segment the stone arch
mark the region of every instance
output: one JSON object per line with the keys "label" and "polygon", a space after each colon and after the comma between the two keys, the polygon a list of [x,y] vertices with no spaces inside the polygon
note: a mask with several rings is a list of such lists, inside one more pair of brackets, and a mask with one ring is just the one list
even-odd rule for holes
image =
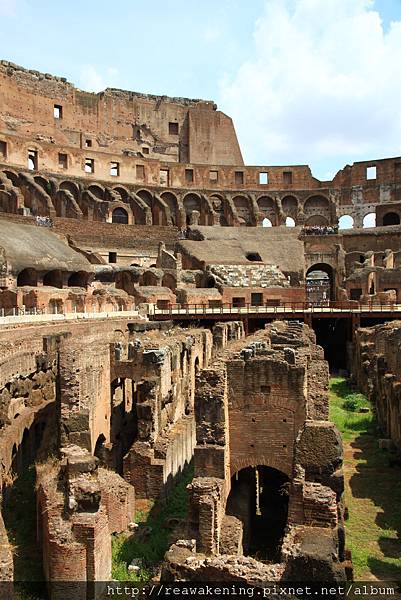
{"label": "stone arch", "polygon": [[285,216],[289,216],[295,219],[298,213],[298,205],[299,203],[297,197],[293,195],[286,195],[286,196],[282,198],[281,203],[283,212]]}
{"label": "stone arch", "polygon": [[240,224],[241,225],[245,225],[247,226],[252,225],[253,220],[251,207],[250,205],[250,201],[247,197],[242,195],[238,195],[233,198],[233,203],[235,207]]}
{"label": "stone arch", "polygon": [[318,214],[317,214],[309,216],[306,220],[305,223],[306,226],[325,226],[329,224],[329,222],[328,218]]}
{"label": "stone arch", "polygon": [[77,287],[86,288],[88,284],[88,280],[89,274],[84,271],[78,271],[80,272],[75,272],[71,273],[68,279],[68,286],[71,287]]}
{"label": "stone arch", "polygon": [[306,270],[306,283],[307,301],[311,304],[323,304],[335,300],[335,270],[329,263],[314,263]]}
{"label": "stone arch", "polygon": [[173,291],[177,288],[177,284],[176,280],[174,276],[168,273],[165,273],[162,279],[162,286],[170,289]]}
{"label": "stone arch", "polygon": [[123,202],[128,202],[129,197],[130,195],[129,190],[122,185],[116,185],[118,186],[114,186],[112,189],[119,194]]}
{"label": "stone arch", "polygon": [[272,225],[276,226],[278,223],[278,210],[276,201],[272,197],[266,196],[260,196],[257,201],[258,206],[259,210],[262,214],[262,226],[264,220],[267,219]]}
{"label": "stone arch", "polygon": [[228,226],[233,224],[233,216],[232,211],[230,205],[222,195],[217,193],[214,193],[209,196],[209,198],[213,208],[213,211],[219,215],[219,226]]}
{"label": "stone arch", "polygon": [[145,286],[158,286],[159,284],[159,278],[157,274],[151,271],[145,271],[142,276],[140,281],[140,285]]}
{"label": "stone arch", "polygon": [[[330,203],[329,199],[325,196],[321,194],[312,195],[307,198],[304,204],[304,213],[306,218],[306,222],[310,225],[325,225],[330,223],[331,219],[331,210]],[[320,222],[309,222],[310,218],[314,216],[318,216],[323,217],[324,221]]]}
{"label": "stone arch", "polygon": [[103,201],[105,193],[105,188],[102,186],[98,184],[95,183],[88,186],[87,190],[92,193],[95,197]]}
{"label": "stone arch", "polygon": [[177,196],[173,193],[169,191],[166,191],[160,194],[161,199],[165,202],[168,207],[170,211],[171,218],[172,224],[176,226],[179,221],[179,216],[178,201]]}
{"label": "stone arch", "polygon": [[8,179],[12,182],[14,186],[17,186],[19,181],[19,173],[16,172],[10,169],[4,169],[2,172],[5,174]]}
{"label": "stone arch", "polygon": [[352,229],[354,226],[354,220],[352,216],[347,214],[343,214],[339,219],[338,222],[338,226],[340,230],[347,229]]}
{"label": "stone arch", "polygon": [[200,196],[194,192],[190,192],[185,195],[183,199],[183,205],[186,216],[186,224],[188,225],[192,224],[192,220],[194,217],[193,213],[196,211],[199,213],[199,224],[201,225],[205,224],[204,217],[204,213],[202,210],[202,200]]}
{"label": "stone arch", "polygon": [[49,180],[40,175],[35,175],[34,178],[35,183],[36,183],[41,186],[43,190],[47,193],[49,193],[49,192],[51,185]]}
{"label": "stone arch", "polygon": [[61,270],[57,269],[49,271],[43,275],[43,285],[46,286],[50,286],[60,288],[64,287],[63,286],[63,275]]}
{"label": "stone arch", "polygon": [[399,225],[400,223],[400,216],[397,212],[391,211],[386,213],[383,216],[383,226]]}
{"label": "stone arch", "polygon": [[29,286],[36,287],[38,280],[38,275],[36,270],[32,268],[27,268],[18,273],[17,279],[17,286]]}
{"label": "stone arch", "polygon": [[66,190],[70,192],[76,200],[78,200],[80,195],[80,189],[78,184],[77,183],[70,180],[65,180],[60,183],[59,188],[61,190]]}
{"label": "stone arch", "polygon": [[280,560],[281,545],[284,537],[288,519],[288,510],[291,479],[282,469],[261,464],[242,467],[231,479],[231,487],[226,504],[226,514],[237,518],[243,522],[243,542],[244,554],[252,555],[265,560],[276,561]]}
{"label": "stone arch", "polygon": [[143,202],[148,206],[151,211],[152,215],[152,222],[154,225],[159,224],[159,209],[156,207],[153,193],[146,189],[141,189],[136,192],[136,196],[140,197]]}
{"label": "stone arch", "polygon": [[375,212],[371,212],[366,214],[363,218],[362,224],[363,228],[377,227],[376,226],[376,214]]}
{"label": "stone arch", "polygon": [[116,207],[112,212],[112,223],[127,224],[129,223],[129,217],[128,213],[126,209],[121,207]]}

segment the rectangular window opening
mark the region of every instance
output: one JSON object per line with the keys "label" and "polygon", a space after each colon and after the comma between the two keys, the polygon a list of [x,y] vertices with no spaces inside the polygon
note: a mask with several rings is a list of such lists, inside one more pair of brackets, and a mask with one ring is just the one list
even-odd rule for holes
{"label": "rectangular window opening", "polygon": [[58,156],[58,162],[59,168],[66,169],[67,169],[68,165],[68,158],[67,154],[63,153],[59,153]]}
{"label": "rectangular window opening", "polygon": [[366,168],[366,179],[369,180],[375,180],[376,178],[376,166],[371,166]]}
{"label": "rectangular window opening", "polygon": [[54,104],[54,118],[57,119],[62,119],[63,110],[61,105]]}
{"label": "rectangular window opening", "polygon": [[142,153],[145,155],[149,155],[149,148],[147,147],[142,147]]}
{"label": "rectangular window opening", "polygon": [[178,135],[179,133],[179,127],[178,123],[174,122],[169,122],[169,135]]}
{"label": "rectangular window opening", "polygon": [[293,181],[293,175],[291,171],[284,171],[283,174],[283,183],[286,185],[291,185]]}
{"label": "rectangular window opening", "polygon": [[209,178],[210,182],[217,182],[218,180],[218,171],[216,170],[211,170],[209,174]]}
{"label": "rectangular window opening", "polygon": [[254,306],[262,306],[263,304],[263,294],[261,293],[251,293],[251,305]]}
{"label": "rectangular window opening", "polygon": [[244,172],[242,171],[236,171],[235,174],[235,184],[240,185],[242,185],[244,182]]}
{"label": "rectangular window opening", "polygon": [[86,158],[85,161],[84,167],[84,171],[87,173],[94,173],[94,159]]}
{"label": "rectangular window opening", "polygon": [[142,165],[138,164],[137,166],[136,164],[136,179],[140,180],[144,180],[145,178],[145,169],[144,165]]}
{"label": "rectangular window opening", "polygon": [[262,185],[267,185],[269,182],[268,172],[260,172],[259,175],[259,184]]}
{"label": "rectangular window opening", "polygon": [[35,150],[28,150],[28,169],[31,170],[37,170],[38,166],[38,152]]}
{"label": "rectangular window opening", "polygon": [[5,141],[1,141],[0,139],[0,157],[5,158],[7,157],[7,144]]}
{"label": "rectangular window opening", "polygon": [[185,179],[186,183],[193,183],[194,179],[194,174],[193,169],[185,169]]}
{"label": "rectangular window opening", "polygon": [[85,142],[85,147],[88,148],[92,147],[92,140],[90,139],[86,139]]}
{"label": "rectangular window opening", "polygon": [[362,294],[362,288],[354,288],[350,290],[350,299],[353,300],[359,300]]}
{"label": "rectangular window opening", "polygon": [[232,302],[232,306],[235,307],[244,307],[245,305],[245,298],[243,297],[233,297]]}
{"label": "rectangular window opening", "polygon": [[110,165],[110,175],[113,176],[118,177],[120,174],[120,166],[118,162],[111,162]]}
{"label": "rectangular window opening", "polygon": [[168,186],[169,184],[169,170],[163,169],[161,169],[160,172],[160,185],[163,185]]}
{"label": "rectangular window opening", "polygon": [[109,252],[109,263],[116,263],[117,261],[117,252]]}

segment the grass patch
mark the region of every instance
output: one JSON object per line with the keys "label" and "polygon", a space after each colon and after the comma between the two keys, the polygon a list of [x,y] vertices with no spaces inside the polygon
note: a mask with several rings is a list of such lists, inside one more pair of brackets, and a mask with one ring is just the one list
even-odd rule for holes
{"label": "grass patch", "polygon": [[[136,534],[119,534],[112,537],[112,578],[121,581],[147,582],[153,575],[155,568],[162,560],[168,548],[171,531],[166,524],[171,518],[185,519],[188,512],[188,494],[186,488],[193,478],[193,465],[186,467],[174,486],[166,502],[155,504],[148,513],[144,511],[137,511],[135,521],[151,528],[151,533],[147,536],[142,538]],[[143,568],[137,573],[129,572],[127,566],[133,558],[143,558]]]}
{"label": "grass patch", "polygon": [[36,542],[36,509],[35,486],[35,468],[32,464],[15,481],[6,494],[3,510],[3,517],[9,540],[13,547],[14,563],[14,576],[16,592],[16,600],[35,600],[43,598],[45,593],[45,588],[42,564],[42,553]]}
{"label": "grass patch", "polygon": [[401,470],[389,467],[388,453],[378,448],[378,441],[379,434],[373,410],[368,413],[355,412],[363,406],[369,407],[369,403],[365,396],[352,392],[344,378],[332,378],[330,385],[330,417],[341,432],[344,444],[344,471],[346,483],[345,497],[349,512],[349,518],[346,522],[346,545],[352,552],[355,579],[392,579],[401,577]]}

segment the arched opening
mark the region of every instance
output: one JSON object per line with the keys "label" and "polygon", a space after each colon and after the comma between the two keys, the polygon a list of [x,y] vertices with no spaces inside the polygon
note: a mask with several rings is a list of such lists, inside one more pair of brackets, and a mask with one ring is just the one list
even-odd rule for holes
{"label": "arched opening", "polygon": [[159,280],[158,276],[150,271],[146,271],[143,275],[141,280],[140,285],[145,286],[158,286],[159,282]]}
{"label": "arched opening", "polygon": [[163,192],[161,195],[162,200],[166,203],[170,211],[170,213],[172,225],[177,225],[178,221],[178,204],[176,196],[173,193],[169,192]]}
{"label": "arched opening", "polygon": [[393,212],[388,212],[390,213],[386,213],[383,217],[383,226],[397,225],[400,224],[400,217],[397,213]]}
{"label": "arched opening", "polygon": [[286,217],[285,226],[288,227],[295,227],[295,220],[291,217]]}
{"label": "arched opening", "polygon": [[60,288],[64,287],[63,286],[63,279],[62,272],[59,270],[53,270],[46,273],[43,278],[43,285],[46,286],[50,286]]}
{"label": "arched opening", "polygon": [[163,277],[162,282],[162,286],[171,289],[173,292],[176,288],[177,284],[176,285],[176,280],[173,275],[166,273]]}
{"label": "arched opening", "polygon": [[215,288],[216,286],[216,281],[214,276],[213,275],[209,275],[206,282],[206,287],[210,289],[211,288]]}
{"label": "arched opening", "polygon": [[308,226],[325,226],[329,224],[328,219],[321,215],[313,215],[306,220],[305,225]]}
{"label": "arched opening", "polygon": [[253,262],[258,262],[262,261],[262,259],[259,253],[257,252],[247,252],[246,255],[247,260]]}
{"label": "arched opening", "polygon": [[36,270],[31,268],[28,268],[23,270],[18,274],[17,279],[17,286],[32,286],[36,287],[37,285],[37,279],[38,279]]}
{"label": "arched opening", "polygon": [[117,208],[112,211],[112,223],[127,224],[128,224],[128,214],[126,210],[120,207]]}
{"label": "arched opening", "polygon": [[323,306],[328,305],[331,300],[334,300],[334,274],[331,266],[323,263],[319,263],[309,268],[306,275],[306,286],[307,300],[309,304]]}
{"label": "arched opening", "polygon": [[257,559],[276,561],[280,560],[280,552],[288,516],[289,478],[279,470],[266,466],[246,467],[231,478],[231,490],[227,501],[226,514],[234,516],[241,520],[243,524],[243,540],[244,554],[255,556]]}
{"label": "arched opening", "polygon": [[353,228],[354,224],[354,219],[349,215],[343,215],[339,218],[338,225],[340,230]]}
{"label": "arched opening", "polygon": [[95,456],[104,462],[105,462],[105,443],[106,439],[104,435],[100,434],[97,439],[95,446],[94,453]]}
{"label": "arched opening", "polygon": [[78,287],[85,288],[87,287],[88,279],[88,275],[85,271],[81,271],[79,272],[75,272],[70,275],[68,279],[68,286],[71,287]]}
{"label": "arched opening", "polygon": [[247,226],[252,224],[252,214],[250,208],[249,200],[243,196],[238,196],[233,199],[234,204],[240,224]]}
{"label": "arched opening", "polygon": [[284,214],[288,216],[296,217],[298,209],[298,202],[296,197],[292,196],[287,196],[283,198],[281,203]]}
{"label": "arched opening", "polygon": [[[270,226],[277,225],[277,206],[275,200],[272,198],[267,196],[263,196],[258,198],[257,202],[259,210],[262,214],[263,219],[262,222],[262,226]],[[265,222],[270,223],[270,225],[265,223]]]}
{"label": "arched opening", "polygon": [[64,305],[62,299],[53,298],[49,300],[49,312],[52,314],[62,314],[64,310]]}
{"label": "arched opening", "polygon": [[376,227],[376,214],[373,212],[371,212],[364,216],[363,221],[363,228],[367,228]]}
{"label": "arched opening", "polygon": [[193,214],[196,210],[199,214],[199,224],[203,224],[203,219],[201,219],[201,201],[200,197],[195,194],[187,194],[183,200],[183,204],[186,215],[186,224],[189,225],[193,224],[194,218]]}

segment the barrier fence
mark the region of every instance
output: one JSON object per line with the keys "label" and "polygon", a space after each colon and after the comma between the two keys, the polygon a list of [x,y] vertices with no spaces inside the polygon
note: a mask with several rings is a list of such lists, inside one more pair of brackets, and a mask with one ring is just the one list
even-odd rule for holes
{"label": "barrier fence", "polygon": [[275,305],[254,305],[247,303],[242,306],[236,306],[231,303],[223,303],[219,306],[209,306],[206,304],[172,304],[168,306],[159,307],[155,306],[149,312],[150,315],[168,315],[172,316],[179,315],[209,315],[242,314],[263,315],[307,313],[350,313],[354,314],[363,313],[401,312],[401,304],[393,303],[381,304],[373,303],[361,304],[355,301],[347,302],[335,302],[313,303],[302,302],[288,303],[282,303]]}

